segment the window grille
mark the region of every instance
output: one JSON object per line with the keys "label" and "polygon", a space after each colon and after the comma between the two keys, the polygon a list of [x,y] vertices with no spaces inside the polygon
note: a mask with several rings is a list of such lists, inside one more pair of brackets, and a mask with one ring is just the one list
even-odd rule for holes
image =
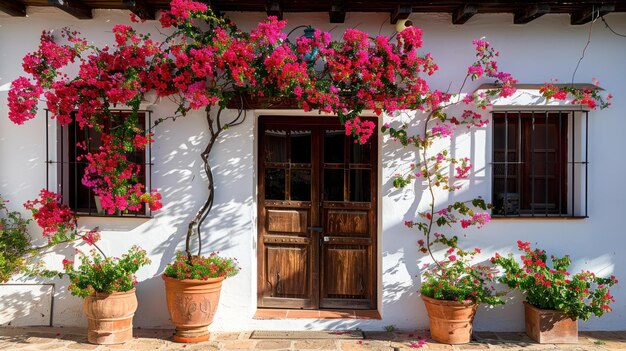
{"label": "window grille", "polygon": [[547,217],[586,218],[588,214],[588,111],[549,110],[547,111],[493,111],[492,168],[492,187],[493,217]]}
{"label": "window grille", "polygon": [[[81,130],[75,122],[63,126],[56,122],[51,122],[50,113],[46,109],[46,188],[50,190],[51,184],[56,190],[52,189],[63,196],[63,203],[67,205],[80,216],[109,217],[129,217],[148,218],[152,216],[151,210],[144,203],[141,210],[120,212],[110,215],[100,209],[92,189],[82,184],[82,179],[87,161],[83,160],[78,161],[76,156],[83,155],[86,151],[77,145],[78,142],[85,141],[88,149],[96,150],[100,142],[100,133],[86,129]],[[144,150],[138,151],[127,156],[130,161],[140,166],[138,177],[145,187],[145,191],[150,191],[152,187],[151,180],[151,144],[149,143]],[[141,110],[139,114],[140,124],[146,132],[146,127],[151,125],[151,111]],[[51,142],[50,132],[56,128],[56,140]],[[115,110],[111,113],[130,114],[128,110]]]}

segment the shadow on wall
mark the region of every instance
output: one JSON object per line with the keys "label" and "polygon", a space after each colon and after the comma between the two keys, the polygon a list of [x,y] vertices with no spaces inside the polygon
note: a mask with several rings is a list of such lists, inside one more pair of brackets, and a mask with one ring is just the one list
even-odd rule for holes
{"label": "shadow on wall", "polygon": [[[175,121],[178,127],[174,130],[165,130],[157,135],[157,143],[161,144],[163,149],[174,150],[166,155],[162,155],[162,162],[157,161],[153,173],[153,184],[166,184],[158,189],[163,193],[164,207],[156,216],[157,221],[150,221],[147,232],[160,226],[166,226],[171,234],[155,246],[151,254],[160,257],[158,272],[162,272],[175,255],[176,251],[184,249],[185,240],[188,225],[208,197],[207,180],[200,155],[206,145],[208,135],[203,131],[177,147],[169,147],[175,142],[170,133],[180,133],[179,121]],[[215,200],[211,211],[202,225],[202,254],[206,255],[214,251],[224,251],[243,244],[240,237],[251,230],[249,212],[241,212],[252,206],[252,177],[253,171],[252,148],[244,148],[250,136],[243,133],[249,128],[247,124],[224,131],[216,143],[210,156],[209,163],[213,171],[215,186]],[[192,236],[192,253],[196,253],[198,245],[197,235]]]}
{"label": "shadow on wall", "polygon": [[[148,250],[153,261],[149,269],[153,275],[140,281],[137,287],[140,303],[135,318],[135,325],[171,328],[167,311],[163,281],[161,276],[167,264],[172,261],[177,251],[183,251],[189,223],[208,197],[207,180],[200,155],[209,140],[204,121],[194,114],[195,121],[183,119],[163,124],[167,128],[157,132],[154,154],[153,183],[162,193],[164,206],[155,216],[153,220],[148,221],[136,241],[144,245],[152,245]],[[202,254],[207,255],[213,252],[219,252],[225,256],[238,256],[244,267],[251,258],[241,256],[240,252],[249,252],[252,228],[252,215],[254,172],[252,149],[252,124],[250,120],[245,124],[224,131],[213,148],[209,161],[214,175],[215,189],[214,205],[202,225]],[[191,241],[191,252],[196,255],[198,246],[195,231]],[[181,135],[192,136],[186,141],[179,140]]]}
{"label": "shadow on wall", "polygon": [[52,322],[51,314],[53,306],[53,296],[55,292],[55,285],[51,283],[42,284],[30,283],[9,283],[7,284],[0,284],[0,326],[49,326]]}
{"label": "shadow on wall", "polygon": [[[403,148],[399,143],[388,141],[382,145],[383,169],[383,187],[382,191],[385,203],[390,209],[382,209],[384,225],[383,250],[383,320],[381,325],[388,325],[392,321],[398,328],[410,330],[428,328],[428,319],[425,308],[419,294],[421,273],[424,265],[432,262],[428,256],[418,252],[416,241],[425,237],[416,228],[410,229],[404,226],[404,221],[420,221],[419,213],[426,210],[432,201],[424,178],[419,178],[403,189],[397,189],[392,185],[396,174],[406,175],[410,170],[410,164],[417,164],[422,157],[415,148]],[[470,177],[459,182],[463,187],[455,192],[435,191],[435,211],[457,201],[467,201],[479,196],[486,200],[490,199],[487,161],[491,158],[486,154],[488,150],[480,146],[478,139],[484,138],[485,130],[456,130],[453,140],[435,143],[428,153],[428,157],[434,156],[446,147],[450,150],[450,156],[458,158],[469,157],[475,165]],[[506,315],[512,313],[519,316],[518,309],[523,309],[521,303],[522,297],[518,294],[511,294],[506,297],[508,305],[503,306],[480,306],[475,326],[479,331],[482,324],[493,325],[489,321],[490,316],[507,321]],[[480,235],[480,231],[435,227],[435,231],[452,235],[459,235],[461,247],[472,248],[479,245],[476,236]],[[393,119],[405,122],[412,120],[407,130],[411,135],[423,133],[423,121],[409,114],[403,114]],[[523,321],[509,321],[506,328],[510,330],[523,330]],[[440,172],[454,180],[455,166],[451,165]],[[488,254],[477,258],[481,264],[487,264]],[[443,252],[437,252],[440,248],[434,248],[436,255],[441,256]],[[480,246],[487,252],[493,252],[484,246]]]}

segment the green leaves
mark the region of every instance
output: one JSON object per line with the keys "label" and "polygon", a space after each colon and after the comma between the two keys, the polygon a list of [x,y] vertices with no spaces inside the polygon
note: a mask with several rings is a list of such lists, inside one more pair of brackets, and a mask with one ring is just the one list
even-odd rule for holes
{"label": "green leaves", "polygon": [[519,290],[526,294],[526,300],[531,304],[539,308],[557,310],[586,321],[591,315],[600,316],[612,309],[608,306],[613,300],[608,288],[618,282],[615,278],[601,278],[590,272],[584,271],[571,275],[567,270],[571,263],[570,256],[565,256],[561,258],[551,256],[552,269],[548,264],[548,257],[545,251],[537,249],[531,250],[527,243],[518,242],[518,246],[526,253],[522,257],[523,264],[521,265],[513,258],[512,254],[507,257],[496,256],[492,258],[492,262],[504,270],[503,274],[497,279],[511,288]]}
{"label": "green leaves", "polygon": [[67,275],[70,281],[68,289],[73,296],[85,297],[96,292],[101,293],[123,292],[131,290],[134,286],[136,282],[134,274],[142,267],[150,263],[146,251],[141,249],[134,245],[127,253],[118,258],[104,257],[92,250],[90,257],[81,253],[80,264],[77,269],[72,261],[63,260],[64,272],[43,271],[39,275],[49,276],[53,273],[60,276]]}
{"label": "green leaves", "polygon": [[405,178],[401,176],[396,176],[396,178],[394,178],[393,183],[394,187],[397,189],[403,188],[411,183],[411,181],[410,177]]}
{"label": "green leaves", "polygon": [[9,211],[5,204],[5,200],[0,195],[0,284],[9,280],[11,276],[17,273],[24,272],[27,264],[26,257],[29,251],[30,243],[30,238],[27,231],[27,226],[30,220],[24,219],[18,211]]}

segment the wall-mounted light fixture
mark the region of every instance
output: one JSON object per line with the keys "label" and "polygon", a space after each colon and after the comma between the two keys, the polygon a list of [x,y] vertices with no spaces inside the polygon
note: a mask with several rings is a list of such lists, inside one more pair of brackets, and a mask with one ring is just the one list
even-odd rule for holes
{"label": "wall-mounted light fixture", "polygon": [[413,22],[409,19],[401,19],[403,20],[398,20],[395,27],[397,32],[400,32],[407,28],[413,26]]}

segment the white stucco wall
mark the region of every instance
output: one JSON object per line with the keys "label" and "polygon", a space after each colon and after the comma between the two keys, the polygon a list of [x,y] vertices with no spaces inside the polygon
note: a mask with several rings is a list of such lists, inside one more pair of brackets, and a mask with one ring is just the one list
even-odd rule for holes
{"label": "white stucco wall", "polygon": [[[365,330],[380,330],[388,324],[404,329],[425,328],[429,322],[417,290],[421,264],[425,262],[414,245],[419,236],[404,227],[403,222],[412,218],[420,206],[427,203],[411,186],[401,191],[393,189],[390,179],[411,156],[391,143],[382,143],[379,152],[382,171],[379,180],[379,306],[383,320],[253,320],[256,304],[256,118],[262,111],[249,114],[246,123],[225,133],[212,154],[217,186],[216,204],[206,224],[207,247],[240,260],[243,272],[225,283],[213,330],[264,329],[318,329],[358,327]],[[592,112],[590,116],[589,218],[584,220],[495,220],[480,231],[467,230],[463,246],[483,248],[484,258],[514,249],[516,240],[532,241],[556,255],[571,254],[575,270],[589,269],[603,275],[613,274],[626,283],[626,257],[621,251],[626,245],[626,232],[621,222],[626,209],[622,175],[626,172],[625,151],[626,67],[626,47],[624,39],[611,34],[599,20],[594,25],[590,43],[575,78],[575,82],[590,82],[593,76],[616,97],[610,110]],[[154,166],[152,184],[163,193],[165,207],[150,220],[81,218],[80,225],[89,228],[98,224],[103,231],[102,247],[113,255],[124,253],[135,242],[149,251],[153,263],[138,273],[139,308],[134,324],[143,327],[170,327],[165,304],[163,284],[159,275],[178,249],[182,248],[186,224],[206,195],[199,154],[206,141],[204,120],[198,115],[159,125],[153,149]],[[449,84],[456,87],[473,57],[472,39],[485,36],[502,54],[499,60],[500,69],[510,72],[523,83],[541,83],[555,77],[561,82],[569,82],[589,35],[589,26],[570,26],[567,15],[546,15],[526,25],[514,25],[512,15],[476,15],[463,26],[452,26],[449,14],[413,14],[412,20],[424,30],[424,47],[433,54],[441,70],[430,81],[434,87],[446,90]],[[0,13],[0,192],[16,207],[35,196],[45,184],[45,131],[43,115],[23,126],[13,125],[7,118],[6,98],[9,83],[20,75],[21,57],[36,48],[41,30],[71,26],[100,44],[113,41],[110,29],[115,23],[128,23],[127,12],[96,10],[93,20],[80,21],[53,8],[29,7],[27,18],[16,18]],[[479,194],[490,200],[491,129],[487,128],[458,138],[454,149],[457,156],[468,155],[474,159],[476,173],[468,180],[471,185],[449,197],[467,200]],[[337,38],[345,28],[355,27],[376,34],[393,34],[393,26],[388,24],[387,14],[347,14],[346,24],[329,24],[327,14],[287,14],[290,28],[306,23],[329,31]],[[523,330],[523,316],[520,296],[513,296],[509,305],[492,309],[482,307],[474,323],[477,330]],[[81,300],[69,295],[62,280],[56,280],[53,323],[64,326],[86,325]],[[619,286],[612,290],[615,297],[614,312],[602,318],[579,323],[582,330],[626,330],[626,288]],[[250,29],[265,14],[235,13],[230,16],[244,29]],[[626,14],[609,14],[605,18],[617,32],[626,33]],[[154,106],[154,118],[166,116],[174,110],[171,104],[162,101]],[[155,21],[136,26],[157,35]],[[474,82],[467,90],[474,90],[480,82]],[[300,115],[297,110],[282,114]]]}

